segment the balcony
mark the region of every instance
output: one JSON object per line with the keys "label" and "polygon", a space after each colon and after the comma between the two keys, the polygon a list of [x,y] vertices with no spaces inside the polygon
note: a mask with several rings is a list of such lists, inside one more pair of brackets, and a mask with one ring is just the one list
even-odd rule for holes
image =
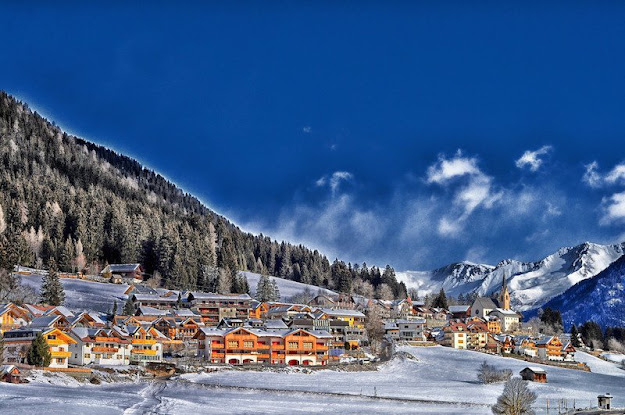
{"label": "balcony", "polygon": [[285,348],[286,347],[282,344],[272,344],[271,346],[272,350],[284,350]]}
{"label": "balcony", "polygon": [[157,341],[153,339],[137,339],[133,338],[132,340],[132,344],[134,344],[153,345],[157,343]]}
{"label": "balcony", "polygon": [[112,353],[114,353],[118,352],[119,349],[117,348],[113,348],[101,346],[95,346],[91,348],[92,352]]}
{"label": "balcony", "polygon": [[270,358],[269,354],[260,354],[256,356],[260,359],[268,359]]}
{"label": "balcony", "polygon": [[46,343],[50,346],[60,346],[69,344],[65,341],[60,339],[46,339]]}
{"label": "balcony", "polygon": [[225,354],[223,353],[217,352],[213,352],[210,354],[211,358],[224,358],[225,356]]}
{"label": "balcony", "polygon": [[224,343],[211,343],[211,348],[214,349],[223,349],[225,347]]}
{"label": "balcony", "polygon": [[71,357],[72,353],[68,351],[51,351],[51,356],[54,358],[67,358]]}
{"label": "balcony", "polygon": [[260,349],[265,350],[270,348],[270,346],[266,344],[262,344],[258,343],[257,345],[257,349]]}
{"label": "balcony", "polygon": [[95,338],[95,342],[110,342],[115,343],[119,341],[120,339],[113,337],[102,337],[96,336]]}
{"label": "balcony", "polygon": [[133,354],[142,355],[157,355],[157,351],[156,350],[148,349],[134,349],[130,352]]}

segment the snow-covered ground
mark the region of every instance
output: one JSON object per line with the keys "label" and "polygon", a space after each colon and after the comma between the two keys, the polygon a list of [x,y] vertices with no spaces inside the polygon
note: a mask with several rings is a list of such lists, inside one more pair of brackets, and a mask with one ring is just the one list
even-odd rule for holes
{"label": "snow-covered ground", "polygon": [[[309,371],[261,371],[221,370],[217,372],[182,375],[179,380],[150,383],[131,383],[76,387],[35,383],[24,385],[0,384],[0,412],[32,414],[44,412],[48,414],[84,413],[155,413],[159,414],[190,413],[205,414],[222,413],[225,407],[231,413],[241,414],[258,413],[284,414],[289,413],[387,413],[462,414],[487,414],[503,388],[503,383],[483,385],[476,380],[478,366],[485,360],[496,367],[512,369],[515,375],[528,364],[519,360],[436,346],[427,348],[401,347],[401,350],[413,355],[416,359],[396,358],[380,367],[378,371],[351,372],[328,370]],[[580,352],[580,360],[585,361],[596,371],[592,373],[549,366],[543,366],[548,374],[548,384],[529,383],[529,387],[537,393],[538,397],[535,408],[539,414],[546,413],[546,400],[550,399],[552,411],[559,399],[568,399],[571,407],[575,398],[577,407],[595,405],[597,395],[608,392],[614,396],[613,405],[625,407],[625,372],[613,364]]]}
{"label": "snow-covered ground", "polygon": [[[278,286],[283,301],[295,295],[303,292],[307,289],[313,296],[320,292],[328,294],[336,294],[333,291],[311,285],[301,283],[276,277],[270,277],[271,280],[275,280]],[[242,272],[247,278],[252,297],[255,294],[256,288],[261,275],[259,274],[248,272]]]}
{"label": "snow-covered ground", "polygon": [[607,360],[614,363],[619,364],[625,363],[625,354],[614,352],[605,352],[601,354],[601,358],[602,357]]}
{"label": "snow-covered ground", "polygon": [[[110,312],[115,301],[117,301],[119,310],[122,308],[127,297],[124,293],[129,286],[125,284],[120,284],[102,283],[76,279],[66,279],[61,279],[65,292],[65,306],[73,310],[82,310],[104,312]],[[31,287],[39,292],[41,285],[42,277],[38,275],[29,275],[25,276],[21,276],[22,284]]]}

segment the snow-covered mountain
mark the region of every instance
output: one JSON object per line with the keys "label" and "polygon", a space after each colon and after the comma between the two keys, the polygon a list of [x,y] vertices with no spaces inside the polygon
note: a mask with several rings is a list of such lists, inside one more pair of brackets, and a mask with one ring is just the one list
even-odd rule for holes
{"label": "snow-covered mountain", "polygon": [[555,297],[544,305],[561,311],[564,325],[568,328],[573,323],[578,325],[590,320],[595,321],[604,327],[611,326],[625,326],[625,257],[621,257],[607,268],[595,276],[582,281],[570,288],[562,294]]}
{"label": "snow-covered mountain", "polygon": [[491,295],[500,291],[503,275],[507,277],[512,305],[522,311],[540,307],[552,298],[563,293],[577,283],[597,275],[625,253],[625,243],[613,245],[601,245],[587,242],[574,247],[565,247],[537,262],[523,262],[510,259],[504,260],[495,266],[475,264],[465,262],[457,263],[432,271],[415,271],[397,272],[398,279],[406,284],[408,288],[417,288],[423,293],[438,291],[441,287],[452,296],[470,293],[481,295]]}

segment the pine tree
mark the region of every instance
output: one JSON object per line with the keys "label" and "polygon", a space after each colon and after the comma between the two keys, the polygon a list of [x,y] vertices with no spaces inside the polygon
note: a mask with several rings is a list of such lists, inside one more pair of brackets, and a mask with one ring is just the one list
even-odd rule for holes
{"label": "pine tree", "polygon": [[176,305],[177,309],[181,309],[182,307],[182,299],[181,294],[179,291]]}
{"label": "pine tree", "polygon": [[117,315],[118,310],[118,306],[117,301],[114,301],[114,302],[111,315],[114,317]]}
{"label": "pine tree", "polygon": [[47,275],[43,277],[41,289],[41,302],[48,305],[59,306],[64,302],[65,296],[64,290],[59,278],[57,270],[56,263],[52,257],[49,263]]}
{"label": "pine tree", "polygon": [[134,304],[131,298],[128,298],[124,306],[123,311],[123,315],[129,316],[135,314],[135,309]]}
{"label": "pine tree", "polygon": [[50,365],[51,361],[51,355],[48,344],[46,342],[41,332],[38,332],[35,338],[31,344],[30,348],[27,355],[27,360],[29,365],[40,367],[46,367]]}
{"label": "pine tree", "polygon": [[258,282],[256,289],[256,293],[255,298],[260,302],[266,302],[272,300],[268,294],[268,290],[269,278],[265,275],[261,275]]}
{"label": "pine tree", "polygon": [[276,301],[280,301],[281,297],[280,293],[279,288],[275,279],[274,278],[271,282],[272,289],[273,293],[273,300]]}
{"label": "pine tree", "polygon": [[432,307],[438,308],[442,308],[447,309],[448,307],[448,302],[443,288],[442,287],[437,297],[433,300],[432,305]]}
{"label": "pine tree", "polygon": [[571,343],[573,346],[574,347],[580,347],[581,345],[579,339],[579,333],[577,328],[574,323],[571,327],[570,333],[571,337]]}

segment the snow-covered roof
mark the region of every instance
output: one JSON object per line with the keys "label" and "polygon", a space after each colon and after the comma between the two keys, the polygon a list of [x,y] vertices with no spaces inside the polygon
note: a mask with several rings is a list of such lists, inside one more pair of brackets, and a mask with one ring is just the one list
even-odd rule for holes
{"label": "snow-covered roof", "polygon": [[37,317],[32,320],[30,324],[31,327],[36,328],[43,328],[52,327],[54,324],[56,322],[62,317],[58,315],[47,315],[45,316]]}
{"label": "snow-covered roof", "polygon": [[508,316],[511,317],[515,316],[518,317],[518,314],[515,312],[511,310],[506,310],[501,308],[497,308],[494,310],[490,312],[496,314],[498,313],[504,316]]}
{"label": "snow-covered roof", "polygon": [[193,297],[192,298],[196,300],[253,300],[248,294],[221,294],[198,292],[189,292],[189,298]]}
{"label": "snow-covered roof", "polygon": [[545,373],[547,372],[543,369],[539,367],[535,367],[531,366],[532,367],[527,367],[524,369],[522,370],[529,370],[535,373]]}
{"label": "snow-covered roof", "polygon": [[485,297],[479,297],[475,299],[472,309],[473,308],[475,308],[480,307],[484,309],[493,309],[497,308],[497,307],[491,298]]}
{"label": "snow-covered roof", "polygon": [[147,306],[140,306],[139,309],[138,309],[141,315],[156,316],[164,316],[169,314],[168,310],[163,310]]}
{"label": "snow-covered roof", "polygon": [[337,309],[319,308],[320,311],[327,315],[332,316],[344,316],[364,318],[366,316],[361,312],[356,310],[346,309]]}
{"label": "snow-covered roof", "polygon": [[0,377],[6,375],[6,374],[10,374],[13,370],[17,369],[19,373],[19,370],[15,365],[0,365]]}
{"label": "snow-covered roof", "polygon": [[[137,263],[135,264],[112,264],[108,266],[108,270],[112,273],[122,273],[133,272],[137,270],[140,266],[141,265]],[[102,272],[102,273],[106,272],[107,268],[105,268]]]}
{"label": "snow-covered roof", "polygon": [[470,307],[470,305],[453,305],[448,308],[451,313],[456,313],[467,312]]}

